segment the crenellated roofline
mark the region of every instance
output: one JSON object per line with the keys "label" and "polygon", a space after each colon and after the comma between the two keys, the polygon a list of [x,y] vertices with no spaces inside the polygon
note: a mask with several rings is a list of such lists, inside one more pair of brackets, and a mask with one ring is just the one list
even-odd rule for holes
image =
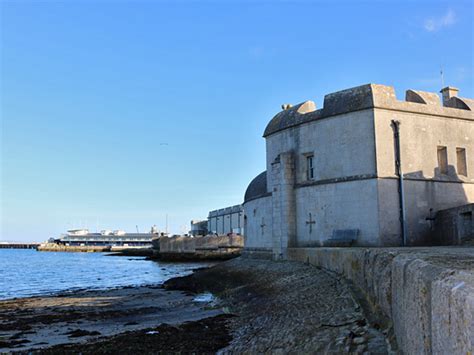
{"label": "crenellated roofline", "polygon": [[451,97],[441,104],[438,95],[434,93],[411,90],[406,91],[406,101],[397,100],[394,87],[376,84],[367,84],[325,95],[323,108],[317,110],[314,102],[309,101],[293,106],[285,104],[285,109],[274,116],[265,129],[263,136],[266,137],[283,130],[316,120],[362,110],[378,108],[382,109],[458,119],[474,121],[474,100],[455,96]]}

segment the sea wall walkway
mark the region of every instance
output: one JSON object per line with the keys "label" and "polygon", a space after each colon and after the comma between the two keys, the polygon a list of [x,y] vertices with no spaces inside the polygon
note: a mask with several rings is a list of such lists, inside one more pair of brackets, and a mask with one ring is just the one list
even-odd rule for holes
{"label": "sea wall walkway", "polygon": [[424,247],[422,248],[290,248],[287,255],[290,260],[305,262],[340,274],[353,283],[362,293],[381,317],[380,321],[385,321],[388,328],[393,328],[399,348],[406,354],[470,354],[474,346],[474,248],[450,247]]}

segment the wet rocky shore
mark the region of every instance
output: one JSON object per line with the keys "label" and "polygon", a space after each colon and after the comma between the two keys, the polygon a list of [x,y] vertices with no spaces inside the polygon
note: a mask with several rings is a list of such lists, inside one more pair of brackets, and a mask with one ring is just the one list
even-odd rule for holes
{"label": "wet rocky shore", "polygon": [[[224,352],[262,352],[383,353],[389,353],[387,337],[377,324],[370,323],[368,316],[344,280],[315,267],[293,262],[276,262],[237,258],[206,269],[197,270],[192,275],[168,280],[164,285],[89,292],[51,297],[40,297],[0,302],[0,352],[13,351],[47,354],[71,353],[98,354],[176,352],[211,353]],[[195,297],[211,291],[218,299]]]}

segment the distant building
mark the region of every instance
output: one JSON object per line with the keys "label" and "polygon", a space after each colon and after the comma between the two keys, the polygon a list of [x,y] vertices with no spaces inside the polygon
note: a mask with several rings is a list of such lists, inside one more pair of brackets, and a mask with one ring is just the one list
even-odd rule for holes
{"label": "distant building", "polygon": [[225,208],[209,212],[208,221],[208,231],[213,234],[224,235],[231,233],[239,234],[244,235],[244,214],[242,205],[236,205],[234,206]]}
{"label": "distant building", "polygon": [[[288,105],[269,122],[264,133],[266,141],[266,170],[251,182],[245,194],[244,208],[246,213],[245,236],[245,250],[269,254],[277,258],[285,258],[288,248],[344,245],[369,246],[433,245],[434,218],[438,211],[474,203],[474,100],[458,97],[458,90],[449,86],[442,90],[442,103],[437,93],[407,90],[405,101],[397,100],[393,87],[369,84],[325,95],[323,109],[316,109],[314,102],[308,101],[294,106]],[[213,217],[210,229],[215,229],[216,223]],[[463,218],[468,221],[468,211]]]}
{"label": "distant building", "polygon": [[204,236],[208,234],[208,221],[206,220],[192,220],[190,224],[191,224],[191,228],[189,234],[193,236],[202,235]]}
{"label": "distant building", "polygon": [[156,226],[152,226],[149,233],[128,233],[122,230],[103,230],[99,233],[93,233],[86,229],[78,229],[68,230],[67,233],[63,234],[57,239],[50,239],[50,242],[55,242],[70,246],[129,246],[152,246],[152,239],[164,234],[159,232]]}

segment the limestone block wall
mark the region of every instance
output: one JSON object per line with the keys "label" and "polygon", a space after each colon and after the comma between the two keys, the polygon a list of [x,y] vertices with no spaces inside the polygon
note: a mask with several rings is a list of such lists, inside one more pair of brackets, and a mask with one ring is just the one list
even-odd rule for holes
{"label": "limestone block wall", "polygon": [[367,246],[379,246],[383,244],[379,239],[377,185],[377,179],[367,179],[369,180],[352,181],[296,188],[297,231],[297,245],[302,247],[321,246],[332,236],[334,230],[351,229],[359,229],[357,244]]}
{"label": "limestone block wall", "polygon": [[289,248],[288,259],[312,264],[343,275],[362,291],[380,317],[380,321],[386,321],[386,326],[393,329],[399,349],[407,354],[470,354],[474,346],[474,273],[472,267],[474,263],[474,250],[470,248],[341,248]]}
{"label": "limestone block wall", "polygon": [[239,235],[229,235],[231,236],[224,235],[218,236],[210,235],[208,236],[190,237],[180,236],[176,236],[168,238],[164,237],[160,238],[160,254],[167,253],[196,253],[200,251],[205,251],[232,248],[242,248],[244,244],[243,237]]}
{"label": "limestone block wall", "polygon": [[[423,107],[434,108],[421,104],[399,102],[405,109],[419,112],[404,112],[396,110],[375,109],[375,123],[377,162],[377,172],[379,179],[380,227],[382,238],[389,241],[401,240],[399,222],[398,182],[395,174],[394,141],[391,120],[400,120],[401,159],[405,183],[406,212],[408,225],[408,245],[420,245],[433,242],[433,223],[432,219],[439,210],[455,207],[474,202],[474,134],[474,121],[471,111],[439,107],[438,116],[430,113],[423,114]],[[467,175],[460,175],[457,157],[457,148],[465,149],[467,164]],[[438,161],[438,146],[446,147],[448,168],[446,173],[441,173]],[[394,245],[391,241],[386,245]]]}
{"label": "limestone block wall", "polygon": [[[306,167],[306,155],[313,154],[314,159],[314,181],[333,179],[338,179],[346,177],[364,175],[376,175],[375,152],[374,123],[372,110],[364,110],[317,120],[292,128],[281,131],[266,137],[267,171],[271,171],[271,165],[280,153],[293,152],[295,161],[295,184],[307,182]],[[270,186],[270,174],[267,174],[267,185]]]}
{"label": "limestone block wall", "polygon": [[264,197],[249,201],[244,204],[244,209],[247,216],[246,221],[244,241],[245,239],[245,248],[251,250],[267,250],[271,252],[273,231],[272,226],[273,221],[272,218],[272,200],[271,196]]}
{"label": "limestone block wall", "polygon": [[288,152],[279,154],[277,160],[272,163],[271,172],[271,181],[270,188],[272,192],[272,213],[273,229],[272,247],[275,259],[285,259],[287,247],[296,245],[296,205],[294,187],[295,172],[294,157],[294,153]]}
{"label": "limestone block wall", "polygon": [[160,244],[160,253],[194,253],[196,244],[195,242],[196,238],[193,237],[175,236],[170,238],[164,237],[160,238],[159,242]]}
{"label": "limestone block wall", "polygon": [[[394,148],[393,130],[391,124],[392,119],[400,121],[400,134],[402,167],[404,174],[407,178],[433,178],[444,181],[458,181],[474,183],[474,164],[467,164],[467,176],[458,175],[456,148],[465,148],[468,161],[472,161],[474,154],[474,118],[472,112],[458,109],[443,108],[453,115],[462,113],[466,115],[470,114],[470,118],[456,118],[411,112],[404,112],[379,109],[375,109],[375,129],[377,160],[377,172],[379,177],[395,177]],[[448,158],[448,174],[441,174],[439,170],[437,151],[437,146],[446,146]],[[422,107],[427,105],[417,104],[410,104]]]}
{"label": "limestone block wall", "polygon": [[465,244],[474,245],[474,203],[471,204],[465,205],[458,207],[439,211],[436,215],[434,223],[434,240],[437,245],[456,245]]}
{"label": "limestone block wall", "polygon": [[379,239],[381,243],[381,246],[400,246],[403,244],[400,220],[398,183],[396,179],[377,179],[378,196],[377,197],[379,212],[378,210],[379,232]]}
{"label": "limestone block wall", "polygon": [[[474,185],[470,184],[463,184],[445,182],[441,183],[433,181],[424,181],[406,180],[404,186],[406,202],[406,209],[408,236],[407,241],[408,245],[432,245],[434,242],[434,218],[437,211],[460,206],[467,204],[466,195],[474,195]],[[387,180],[379,190],[380,199],[388,199],[397,200],[398,196],[398,188],[396,180]],[[380,225],[388,224],[390,226],[398,223],[398,202],[393,201],[391,210],[387,209],[380,212]],[[388,226],[383,226],[381,229],[390,230]]]}
{"label": "limestone block wall", "polygon": [[364,110],[326,118],[301,125],[298,130],[299,136],[296,161],[296,184],[307,181],[306,170],[306,153],[313,153],[315,181],[337,179],[345,177],[375,174],[375,148],[373,114],[372,110]]}

